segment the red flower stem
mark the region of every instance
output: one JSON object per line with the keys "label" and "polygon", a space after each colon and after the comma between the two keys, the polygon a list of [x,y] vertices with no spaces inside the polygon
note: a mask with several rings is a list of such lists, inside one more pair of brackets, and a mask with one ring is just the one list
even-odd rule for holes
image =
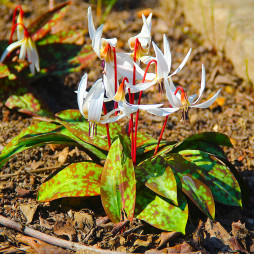
{"label": "red flower stem", "polygon": [[[115,47],[113,47],[114,59],[114,68],[115,82],[115,95],[117,91],[117,64],[116,55],[116,51]],[[114,107],[116,109],[118,107],[118,103],[116,103]],[[117,116],[118,112],[116,110],[115,115],[116,116]]]}
{"label": "red flower stem", "polygon": [[12,42],[12,37],[14,32],[16,28],[16,26],[14,26],[15,22],[16,14],[17,14],[17,10],[18,8],[20,9],[20,13],[23,19],[23,16],[24,12],[21,6],[19,5],[15,7],[13,15],[12,24],[11,36],[10,37],[9,44],[13,43]]}
{"label": "red flower stem", "polygon": [[[109,129],[109,125],[110,124],[106,123],[106,128],[107,134],[108,142],[109,150],[111,146],[111,141]],[[103,103],[103,109],[105,116],[107,114],[107,110],[106,109],[105,103]]]}
{"label": "red flower stem", "polygon": [[[154,155],[156,155],[158,151],[159,147],[159,145],[161,141],[166,125],[169,115],[167,115],[164,122],[161,132],[160,136],[159,137],[157,145],[154,152]],[[177,87],[175,93],[174,92],[175,96],[179,90],[181,90],[183,94],[184,93],[185,93],[182,87]],[[172,107],[171,104],[170,107]]]}
{"label": "red flower stem", "polygon": [[[136,165],[136,158],[137,142],[137,131],[138,127],[139,113],[139,108],[136,113],[135,129],[134,142],[134,165]],[[143,78],[142,83],[146,82],[145,81],[148,70],[151,64],[154,63],[156,64],[156,69],[157,67],[157,61],[154,59],[150,61],[149,62],[147,65]],[[140,105],[140,103],[142,95],[142,91],[141,90],[139,94],[138,105]]]}

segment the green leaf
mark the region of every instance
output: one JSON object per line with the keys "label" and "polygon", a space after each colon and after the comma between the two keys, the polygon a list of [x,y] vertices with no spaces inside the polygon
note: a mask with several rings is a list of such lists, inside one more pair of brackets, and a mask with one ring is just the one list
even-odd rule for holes
{"label": "green leaf", "polygon": [[58,117],[62,120],[69,122],[79,122],[83,121],[83,117],[79,110],[75,109],[67,109],[69,110],[64,110],[56,114],[55,113],[56,117]]}
{"label": "green leaf", "polygon": [[105,163],[101,179],[101,195],[102,203],[104,207],[106,213],[112,222],[118,222],[123,220],[123,214],[126,214],[129,220],[132,221],[135,207],[136,185],[135,175],[133,163],[130,154],[130,150],[122,137],[121,136],[115,140],[110,149]]}
{"label": "green leaf", "polygon": [[51,29],[53,27],[62,19],[67,10],[67,6],[71,4],[71,1],[67,1],[57,6],[53,9],[48,11],[39,17],[30,24],[28,28],[29,31],[32,36],[33,40],[36,41],[40,39],[46,35]]}
{"label": "green leaf", "polygon": [[[93,145],[99,148],[104,150],[108,150],[109,148],[107,137],[106,125],[105,125],[98,123],[96,129],[97,129],[96,134],[92,139],[89,135],[89,123],[86,119],[81,122],[61,121],[61,124],[67,128],[72,134],[81,140],[85,142]],[[111,141],[112,142],[114,138],[116,138],[118,135],[120,133],[127,137],[127,136],[124,131],[118,123],[110,123],[109,126],[109,130]]]}
{"label": "green leaf", "polygon": [[5,104],[8,108],[12,109],[15,108],[19,108],[18,111],[29,115],[36,116],[49,116],[50,114],[46,110],[42,109],[40,102],[34,97],[32,93],[28,93],[21,96],[13,95],[7,99],[6,103]]}
{"label": "green leaf", "polygon": [[136,174],[136,178],[142,182],[143,183],[150,189],[156,193],[169,199],[176,205],[178,205],[177,196],[177,186],[174,174],[168,164],[164,159],[164,158],[158,156],[147,160],[145,161],[137,167],[135,169]]}
{"label": "green leaf", "polygon": [[241,198],[241,191],[238,183],[234,176],[229,169],[216,158],[211,156],[206,153],[196,150],[187,150],[179,152],[185,159],[190,161],[194,163],[198,166],[197,172],[203,176],[207,181],[208,185],[212,192],[215,200],[216,201],[227,205],[238,206],[242,205]]}
{"label": "green leaf", "polygon": [[201,177],[197,171],[199,167],[195,164],[191,162],[186,160],[179,154],[172,153],[164,158],[168,163],[175,175],[179,177],[181,182],[182,190],[193,202],[201,211],[211,218],[214,218],[215,214],[215,206],[213,197],[210,188],[204,183],[205,179],[201,178]]}
{"label": "green leaf", "polygon": [[53,131],[55,129],[59,128],[59,125],[57,124],[46,122],[41,122],[30,126],[24,130],[17,136],[12,139],[4,148],[0,156],[0,167],[2,167],[5,162],[8,161],[9,158],[15,154],[25,149],[26,149],[23,145],[22,148],[20,148],[19,141],[20,138],[26,135]]}
{"label": "green leaf", "polygon": [[[215,150],[216,150],[216,154],[218,151],[218,149],[214,149],[218,146],[217,145],[224,146],[233,147],[233,146],[228,136],[224,134],[215,132],[204,132],[202,133],[196,134],[189,137],[185,139],[181,142],[177,144],[176,145],[172,152],[176,152],[185,149],[189,149],[191,145],[192,146],[196,145],[197,142],[205,142],[210,144],[210,149],[214,151]],[[202,148],[196,147],[191,147],[194,149],[200,149]],[[212,145],[216,145],[213,149]],[[222,152],[223,151],[219,152],[222,153]]]}
{"label": "green leaf", "polygon": [[102,171],[103,167],[91,162],[81,162],[79,163],[74,163],[65,168],[59,172],[53,177],[49,180],[41,185],[38,192],[37,201],[42,202],[50,201],[56,199],[64,197],[79,197],[100,195],[100,178]]}
{"label": "green leaf", "polygon": [[186,200],[184,196],[179,192],[178,197],[178,202],[179,206],[173,205],[170,200],[157,195],[139,182],[137,184],[137,191],[136,216],[138,218],[145,221],[155,227],[165,231],[173,231],[180,232],[185,234],[185,229],[188,218],[188,205]]}

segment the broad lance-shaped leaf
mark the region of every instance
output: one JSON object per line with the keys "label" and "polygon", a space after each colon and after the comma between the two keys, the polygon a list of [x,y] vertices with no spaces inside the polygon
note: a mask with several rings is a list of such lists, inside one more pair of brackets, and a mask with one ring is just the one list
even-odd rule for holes
{"label": "broad lance-shaped leaf", "polygon": [[234,176],[228,168],[221,162],[216,158],[211,156],[206,153],[196,150],[186,150],[184,151],[178,152],[186,159],[194,163],[198,166],[197,172],[203,176],[207,181],[208,185],[212,192],[214,197],[215,201],[228,205],[242,206],[241,197],[241,191],[238,183]]}
{"label": "broad lance-shaped leaf", "polygon": [[28,93],[21,96],[13,95],[7,99],[6,103],[5,104],[8,108],[12,109],[15,108],[19,108],[19,110],[17,111],[24,113],[34,116],[50,116],[50,113],[43,109],[42,108],[40,102],[34,97],[32,93]]}
{"label": "broad lance-shaped leaf", "polygon": [[[202,141],[214,145],[218,145],[222,146],[233,147],[233,146],[228,136],[224,134],[215,132],[202,132],[204,133],[195,134],[183,140],[183,141],[176,145],[172,152],[176,152],[181,150],[183,149],[187,149],[191,148],[189,146],[191,143],[193,147],[196,142],[198,142]],[[196,148],[199,149],[201,148]]]}
{"label": "broad lance-shaped leaf", "polygon": [[[32,134],[26,135],[19,140],[19,144],[29,146],[30,144],[43,143],[47,144],[52,143],[58,143],[65,144],[65,141],[74,143],[73,144],[73,145],[81,147],[91,158],[95,160],[102,159],[106,159],[106,157],[107,151],[103,150],[81,140],[75,136],[70,132],[63,126],[62,126],[57,129],[51,132],[46,133]],[[96,156],[97,158],[93,157]]]}
{"label": "broad lance-shaped leaf", "polygon": [[136,218],[143,220],[155,227],[165,231],[173,231],[180,232],[185,234],[185,229],[188,218],[188,205],[184,195],[183,195],[181,191],[178,191],[178,202],[179,206],[175,206],[169,199],[162,197],[144,186],[141,182],[137,182],[136,210],[135,211]]}
{"label": "broad lance-shaped leaf", "polygon": [[215,214],[215,206],[213,197],[210,188],[205,184],[206,180],[200,176],[197,171],[199,167],[195,164],[191,162],[186,160],[180,155],[175,153],[172,153],[165,157],[164,158],[168,164],[171,168],[175,175],[179,177],[181,182],[182,190],[193,202],[201,211],[211,218],[214,218]]}
{"label": "broad lance-shaped leaf", "polygon": [[111,146],[104,167],[102,174],[101,181],[101,195],[102,203],[106,213],[112,222],[118,222],[124,220],[122,215],[127,215],[127,218],[132,221],[134,213],[135,206],[136,188],[136,184],[134,168],[132,160],[130,154],[130,150],[122,137],[121,136],[115,140]]}
{"label": "broad lance-shaped leaf", "polygon": [[78,163],[74,163],[65,168],[59,172],[49,180],[41,185],[38,192],[37,201],[42,202],[50,201],[56,199],[64,197],[79,197],[100,195],[100,178],[102,171],[103,167],[91,162],[82,162]]}
{"label": "broad lance-shaped leaf", "polygon": [[40,122],[30,126],[24,130],[20,132],[20,134],[13,138],[4,148],[0,156],[0,167],[4,166],[3,165],[8,159],[11,156],[15,153],[16,153],[16,149],[20,146],[19,145],[18,143],[20,138],[28,134],[33,134],[47,132],[53,131],[55,129],[59,128],[59,124],[57,124],[46,122]]}
{"label": "broad lance-shaped leaf", "polygon": [[156,193],[169,199],[176,205],[178,205],[177,196],[177,185],[174,174],[168,164],[164,159],[164,158],[158,156],[153,158],[148,159],[135,168],[136,178],[147,186],[148,188]]}
{"label": "broad lance-shaped leaf", "polygon": [[56,114],[55,113],[56,117],[58,117],[62,120],[69,122],[79,122],[83,121],[83,117],[79,110],[75,109],[67,109],[69,110],[64,110]]}
{"label": "broad lance-shaped leaf", "polygon": [[67,1],[57,6],[53,9],[48,11],[39,17],[30,24],[28,28],[29,31],[32,35],[33,40],[36,41],[40,39],[46,35],[51,29],[53,27],[57,24],[57,22],[61,20],[67,10],[67,6],[71,4],[71,1]]}

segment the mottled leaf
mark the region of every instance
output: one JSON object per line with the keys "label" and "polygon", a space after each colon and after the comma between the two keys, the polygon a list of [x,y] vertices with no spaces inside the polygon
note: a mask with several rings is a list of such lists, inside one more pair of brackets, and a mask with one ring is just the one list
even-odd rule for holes
{"label": "mottled leaf", "polygon": [[199,167],[195,164],[191,162],[186,160],[179,154],[172,153],[165,157],[165,158],[175,175],[178,175],[181,181],[182,186],[182,190],[193,202],[201,211],[211,218],[214,218],[215,214],[215,206],[213,197],[210,188],[204,183],[205,179],[201,177],[197,171]]}
{"label": "mottled leaf", "polygon": [[168,164],[164,159],[164,158],[158,156],[153,158],[148,159],[141,164],[137,167],[135,168],[136,178],[146,185],[148,188],[156,193],[169,199],[176,205],[178,205],[177,196],[177,186],[174,174]]}
{"label": "mottled leaf", "polygon": [[13,95],[7,99],[6,103],[5,104],[8,108],[12,109],[14,108],[18,108],[18,111],[29,115],[36,116],[48,116],[50,115],[49,112],[43,109],[42,108],[40,102],[34,97],[32,93],[28,93],[21,96]]}
{"label": "mottled leaf", "polygon": [[224,146],[233,147],[233,146],[228,136],[224,134],[215,132],[202,132],[204,133],[195,134],[185,139],[181,142],[178,145],[177,143],[173,152],[176,152],[183,149],[188,149],[190,144],[194,145],[197,142],[203,141],[213,145],[217,145]]}
{"label": "mottled leaf", "polygon": [[195,150],[186,150],[179,152],[185,159],[190,161],[194,163],[198,166],[197,172],[203,176],[207,181],[207,183],[213,194],[215,201],[228,205],[233,205],[237,206],[242,205],[241,198],[241,191],[238,183],[234,176],[228,168],[221,162],[216,158],[205,153],[201,151]]}
{"label": "mottled leaf", "polygon": [[155,227],[165,231],[173,231],[180,232],[185,234],[185,229],[188,218],[188,205],[186,200],[184,196],[179,192],[178,197],[178,202],[179,206],[173,205],[169,199],[160,196],[150,190],[139,182],[137,184],[136,210],[135,213],[137,215],[136,218],[143,220]]}
{"label": "mottled leaf", "polygon": [[100,195],[100,175],[101,177],[103,167],[91,162],[82,162],[78,163],[74,163],[65,168],[59,172],[49,180],[41,185],[38,192],[37,201],[42,202],[49,201],[60,198],[65,197],[79,197]]}
{"label": "mottled leaf", "polygon": [[[3,165],[9,158],[10,157],[18,152],[20,152],[19,139],[26,135],[31,134],[41,133],[45,132],[49,132],[59,128],[59,125],[57,124],[46,122],[41,122],[30,126],[22,131],[21,130],[20,134],[13,138],[4,148],[0,156],[0,167],[4,166]],[[21,151],[25,149],[24,147]]]}
{"label": "mottled leaf", "polygon": [[130,154],[130,150],[124,140],[120,137],[115,140],[110,149],[105,163],[101,179],[101,195],[102,203],[104,207],[106,213],[110,219],[114,222],[118,222],[124,220],[123,215],[127,215],[127,218],[132,222],[135,207],[136,185],[135,175],[133,163]]}
{"label": "mottled leaf", "polygon": [[29,31],[32,35],[33,40],[37,41],[38,40],[45,36],[51,29],[53,27],[62,19],[67,10],[67,6],[71,4],[71,1],[67,1],[57,6],[53,9],[48,11],[39,17],[29,25],[28,29]]}
{"label": "mottled leaf", "polygon": [[75,109],[67,109],[69,110],[64,110],[56,114],[56,116],[65,121],[70,122],[79,122],[83,121],[83,117],[79,110]]}

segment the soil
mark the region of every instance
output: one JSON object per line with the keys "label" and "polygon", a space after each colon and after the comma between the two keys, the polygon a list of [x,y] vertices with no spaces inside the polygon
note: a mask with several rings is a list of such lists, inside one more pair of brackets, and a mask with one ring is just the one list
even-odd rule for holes
{"label": "soil", "polygon": [[[190,59],[183,70],[172,78],[176,86],[180,85],[191,94],[197,92],[200,87],[201,65],[205,64],[206,74],[206,89],[204,95],[204,100],[214,94],[221,87],[221,93],[219,98],[210,109],[190,109],[190,120],[188,124],[181,123],[179,114],[170,116],[163,138],[169,141],[177,141],[199,132],[212,131],[225,133],[231,138],[234,148],[224,148],[228,157],[243,177],[250,192],[249,200],[243,204],[243,208],[224,206],[216,203],[216,221],[209,220],[195,208],[191,208],[192,213],[187,226],[186,235],[175,235],[163,232],[137,219],[118,232],[115,225],[107,220],[99,197],[90,198],[64,199],[38,204],[36,200],[37,189],[51,173],[69,163],[84,161],[88,156],[76,148],[59,146],[47,146],[31,149],[16,155],[1,168],[0,183],[0,214],[44,233],[89,245],[121,252],[138,253],[253,253],[254,209],[254,158],[253,85],[237,76],[230,61],[225,58],[224,52],[218,52],[211,46],[203,42],[202,37],[187,24],[180,9],[164,10],[157,4],[153,9],[152,38],[161,49],[164,32],[169,40],[172,54],[172,70],[176,69],[190,48],[193,49]],[[32,92],[54,113],[67,109],[78,109],[75,91],[84,72],[88,73],[90,86],[100,77],[102,70],[100,61],[96,60],[93,64],[80,72],[59,76],[48,76],[34,81],[28,89]],[[131,1],[123,10],[120,3],[110,14],[105,23],[104,38],[118,37],[118,51],[129,51],[127,42],[129,38],[140,31],[142,20],[139,15],[140,11],[148,6]],[[39,120],[3,106],[6,98],[0,102],[0,153],[6,144],[22,130]],[[0,226],[0,253],[44,253],[37,247],[46,247],[45,243],[35,247],[25,239],[21,241],[17,232]],[[87,26],[86,16],[88,4],[80,0],[76,0],[57,29],[82,29]],[[139,122],[139,129],[158,139],[164,119],[141,112]],[[48,9],[48,0],[35,1],[14,1],[26,6],[26,20],[30,21]],[[0,5],[1,27],[6,27],[0,31],[0,38],[9,40],[12,17],[12,11],[4,5]],[[141,97],[144,104],[166,101],[158,91],[149,91]],[[60,152],[69,154],[62,166],[59,160]],[[31,205],[29,211],[33,212],[31,221],[27,219],[26,205]],[[63,251],[56,248],[50,253],[62,253]],[[123,126],[127,126],[127,119],[120,121]],[[84,41],[90,43],[88,32]],[[79,215],[83,215],[86,221],[80,221]]]}

